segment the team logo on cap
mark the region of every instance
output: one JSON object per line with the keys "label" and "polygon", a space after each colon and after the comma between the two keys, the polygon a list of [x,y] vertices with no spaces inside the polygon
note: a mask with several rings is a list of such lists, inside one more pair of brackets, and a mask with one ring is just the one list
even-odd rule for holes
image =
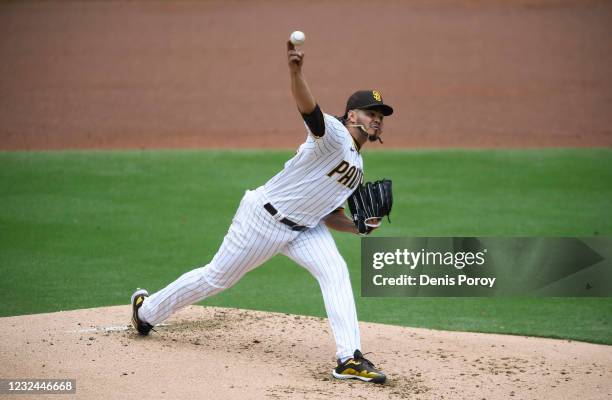
{"label": "team logo on cap", "polygon": [[372,94],[375,100],[379,102],[383,101],[382,100],[380,92],[376,91],[372,91]]}

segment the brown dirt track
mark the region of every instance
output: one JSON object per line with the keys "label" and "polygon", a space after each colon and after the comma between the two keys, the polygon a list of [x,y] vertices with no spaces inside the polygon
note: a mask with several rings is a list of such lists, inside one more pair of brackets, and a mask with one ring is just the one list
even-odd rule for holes
{"label": "brown dirt track", "polygon": [[271,1],[235,1],[167,2],[154,1],[108,2],[0,2],[0,149],[215,147],[274,147],[295,148],[303,137],[303,127],[290,95],[284,44],[291,30],[300,29],[307,33],[305,73],[322,108],[331,113],[340,113],[348,95],[357,88],[378,88],[398,112],[387,124],[385,147],[436,147],[611,146],[612,138],[612,2],[587,0],[484,0],[390,1],[383,4],[365,1]]}

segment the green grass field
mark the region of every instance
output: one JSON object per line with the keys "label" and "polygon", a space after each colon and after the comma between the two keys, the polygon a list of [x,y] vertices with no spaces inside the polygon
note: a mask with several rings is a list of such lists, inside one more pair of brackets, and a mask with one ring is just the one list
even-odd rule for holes
{"label": "green grass field", "polygon": [[[292,151],[109,151],[0,153],[0,316],[4,316],[129,303],[130,293],[138,286],[155,291],[193,267],[206,264],[218,248],[245,189],[257,187],[282,168]],[[375,234],[379,236],[577,236],[612,235],[612,149],[554,149],[546,150],[486,151],[469,150],[364,152],[366,179],[393,178],[395,203],[391,221]],[[364,298],[356,297],[360,320],[421,327],[557,337],[612,344],[612,298]],[[280,255],[244,277],[237,285],[202,304],[325,316],[317,282],[305,271]],[[359,237],[335,233],[337,244],[349,264],[355,292],[359,293]]]}

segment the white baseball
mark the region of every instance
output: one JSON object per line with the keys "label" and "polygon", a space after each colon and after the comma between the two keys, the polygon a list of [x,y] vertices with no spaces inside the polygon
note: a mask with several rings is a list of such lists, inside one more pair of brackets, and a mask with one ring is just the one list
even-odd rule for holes
{"label": "white baseball", "polygon": [[303,45],[305,41],[305,35],[303,32],[299,31],[293,31],[290,36],[290,40],[293,45]]}

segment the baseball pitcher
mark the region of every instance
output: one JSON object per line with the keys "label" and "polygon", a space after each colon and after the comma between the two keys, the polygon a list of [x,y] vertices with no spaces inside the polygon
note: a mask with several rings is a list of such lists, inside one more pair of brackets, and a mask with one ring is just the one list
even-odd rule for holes
{"label": "baseball pitcher", "polygon": [[387,379],[361,352],[360,334],[354,299],[346,263],[338,250],[328,229],[365,234],[376,228],[379,218],[366,226],[362,221],[352,220],[345,215],[343,205],[362,183],[363,163],[360,151],[366,142],[382,141],[383,118],[392,114],[394,109],[383,102],[380,92],[371,90],[358,91],[349,97],[343,117],[336,117],[323,113],[316,102],[302,72],[304,53],[287,42],[287,53],[292,93],[299,111],[303,117],[308,134],[295,156],[285,163],[284,169],[258,188],[246,191],[220,248],[209,264],[186,273],[164,288],[150,296],[146,290],[139,289],[132,296],[132,323],[141,335],[147,335],[155,325],[160,323],[182,307],[198,302],[231,287],[248,272],[277,254],[282,253],[309,271],[318,281],[337,348],[338,365],[331,372],[338,379],[359,379],[367,382],[382,383]]}

